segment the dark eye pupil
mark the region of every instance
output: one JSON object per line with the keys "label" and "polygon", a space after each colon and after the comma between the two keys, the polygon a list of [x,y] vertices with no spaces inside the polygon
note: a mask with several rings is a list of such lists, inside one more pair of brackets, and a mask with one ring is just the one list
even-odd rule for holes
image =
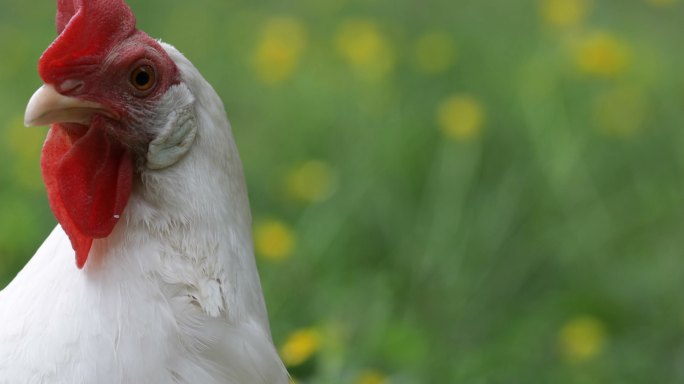
{"label": "dark eye pupil", "polygon": [[138,91],[140,96],[143,96],[155,86],[157,80],[154,68],[149,65],[141,65],[131,72],[129,80],[129,83]]}
{"label": "dark eye pupil", "polygon": [[138,85],[143,86],[147,85],[150,81],[150,76],[147,72],[143,71],[141,71],[136,74],[135,80]]}

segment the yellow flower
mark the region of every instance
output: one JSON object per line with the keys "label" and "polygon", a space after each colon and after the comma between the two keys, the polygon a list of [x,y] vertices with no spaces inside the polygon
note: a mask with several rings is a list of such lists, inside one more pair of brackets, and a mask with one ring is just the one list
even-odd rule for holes
{"label": "yellow flower", "polygon": [[465,140],[470,139],[478,135],[483,128],[485,117],[484,109],[480,102],[472,96],[466,95],[455,95],[445,100],[439,105],[437,113],[437,120],[440,128],[443,134],[448,137],[457,140]]}
{"label": "yellow flower", "polygon": [[556,27],[568,27],[580,24],[585,18],[588,12],[590,4],[588,0],[541,0],[540,9],[542,18],[546,24]]}
{"label": "yellow flower", "polygon": [[333,193],[335,185],[335,176],[333,171],[327,163],[316,160],[312,160],[292,169],[287,173],[285,181],[287,192],[294,198],[303,202],[311,203],[323,201]]}
{"label": "yellow flower", "polygon": [[603,351],[605,344],[605,334],[604,325],[595,317],[585,315],[574,318],[563,326],[558,335],[561,352],[564,359],[571,363],[575,363],[585,361],[593,358],[599,355]]}
{"label": "yellow flower", "polygon": [[605,77],[609,77],[618,75],[626,71],[630,63],[631,55],[631,51],[627,45],[610,34],[604,33],[596,33],[579,42],[575,59],[578,69],[582,72],[589,75]]}
{"label": "yellow flower", "polygon": [[378,371],[374,370],[367,370],[360,374],[354,384],[387,384],[389,381],[385,375]]}
{"label": "yellow flower", "polygon": [[432,74],[436,74],[444,72],[452,65],[455,57],[455,43],[450,35],[443,33],[429,33],[422,36],[416,41],[414,49],[415,59],[415,64],[418,70],[424,73]]}
{"label": "yellow flower", "polygon": [[291,18],[279,17],[281,18],[274,18],[266,22],[262,28],[261,35],[253,60],[254,68],[259,79],[267,85],[274,85],[282,82],[290,78],[298,66],[301,55],[306,43],[306,36],[305,29],[299,21]]}
{"label": "yellow flower", "polygon": [[290,335],[280,350],[280,353],[284,363],[288,366],[296,366],[305,362],[319,350],[322,338],[319,330],[315,328],[304,328],[296,331]]}
{"label": "yellow flower", "polygon": [[264,258],[271,260],[282,260],[291,256],[296,242],[293,231],[282,221],[275,219],[268,219],[258,223],[255,227],[255,242],[257,253]]}
{"label": "yellow flower", "polygon": [[603,94],[598,98],[594,107],[594,116],[596,124],[601,131],[608,135],[621,137],[630,136],[636,133],[642,128],[647,113],[646,98],[644,94],[640,89],[634,87],[624,86],[610,91]]}
{"label": "yellow flower", "polygon": [[41,128],[34,127],[28,128],[24,127],[23,121],[23,117],[18,116],[9,122],[5,131],[8,148],[13,153],[12,170],[13,178],[21,185],[29,189],[36,190],[42,189],[42,180],[40,174],[40,155],[43,143],[46,136],[46,130]]}
{"label": "yellow flower", "polygon": [[391,72],[394,66],[394,54],[387,39],[381,33],[375,23],[369,20],[360,20],[357,19],[344,22],[339,29],[336,40],[337,51],[344,57],[350,66],[363,76],[373,79],[381,78]]}

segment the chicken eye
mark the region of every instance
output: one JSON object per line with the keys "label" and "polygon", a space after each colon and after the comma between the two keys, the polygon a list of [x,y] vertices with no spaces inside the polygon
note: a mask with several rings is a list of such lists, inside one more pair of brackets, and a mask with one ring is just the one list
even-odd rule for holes
{"label": "chicken eye", "polygon": [[141,65],[132,71],[130,78],[130,83],[139,91],[147,91],[151,89],[156,83],[156,75],[154,69],[149,65]]}

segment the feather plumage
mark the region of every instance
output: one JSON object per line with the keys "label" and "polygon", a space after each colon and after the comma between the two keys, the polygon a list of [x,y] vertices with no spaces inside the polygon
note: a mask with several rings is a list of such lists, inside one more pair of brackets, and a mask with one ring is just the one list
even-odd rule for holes
{"label": "feather plumage", "polygon": [[218,96],[189,61],[169,44],[161,45],[178,68],[181,81],[170,88],[158,103],[154,120],[159,126],[144,129],[160,130],[183,108],[193,114],[197,125],[191,148],[171,165],[157,170],[140,165],[129,202],[113,232],[105,238],[94,240],[87,263],[82,271],[74,267],[72,243],[58,225],[27,265],[0,295],[0,383],[49,383],[54,384],[103,383],[200,383],[283,384],[288,382],[288,375],[271,341],[267,315],[252,249],[250,211],[241,163],[223,106]]}

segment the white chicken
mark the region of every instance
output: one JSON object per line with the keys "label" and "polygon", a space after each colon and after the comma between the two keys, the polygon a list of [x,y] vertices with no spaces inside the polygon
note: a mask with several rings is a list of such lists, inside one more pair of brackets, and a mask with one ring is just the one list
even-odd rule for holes
{"label": "white chicken", "polygon": [[43,148],[41,166],[51,207],[59,223],[27,265],[0,294],[0,383],[100,384],[115,383],[161,383],[226,384],[288,383],[289,377],[272,343],[265,305],[253,254],[249,206],[242,167],[221,100],[195,67],[172,46],[156,41],[135,27],[135,17],[123,0],[58,0],[57,38],[40,59],[39,72],[44,84],[29,101],[25,117],[27,126],[52,125]]}

